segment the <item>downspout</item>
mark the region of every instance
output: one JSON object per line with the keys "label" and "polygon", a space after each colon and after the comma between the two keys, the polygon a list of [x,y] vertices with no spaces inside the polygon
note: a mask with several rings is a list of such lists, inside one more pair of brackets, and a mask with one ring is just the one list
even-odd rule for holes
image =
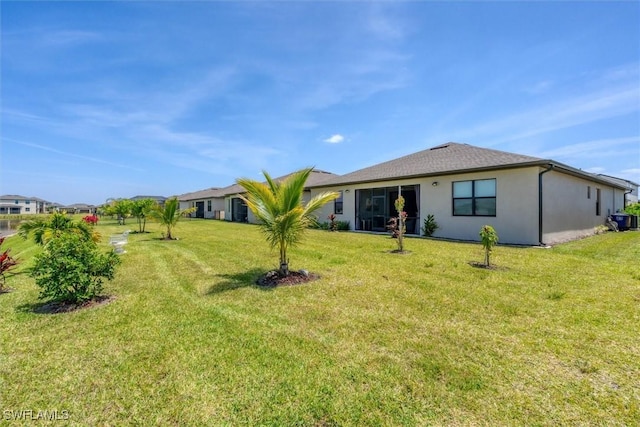
{"label": "downspout", "polygon": [[627,205],[627,194],[631,194],[633,191],[633,189],[629,189],[625,191],[623,195],[623,212]]}
{"label": "downspout", "polygon": [[538,187],[539,209],[538,216],[539,222],[538,227],[539,234],[538,238],[540,246],[545,246],[542,240],[543,238],[543,182],[542,175],[553,170],[554,166],[553,164],[549,164],[547,169],[539,173],[538,180]]}

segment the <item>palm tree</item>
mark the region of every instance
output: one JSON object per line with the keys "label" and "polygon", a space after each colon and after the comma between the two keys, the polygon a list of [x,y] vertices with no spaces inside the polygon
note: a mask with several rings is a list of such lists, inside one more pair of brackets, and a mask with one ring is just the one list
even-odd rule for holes
{"label": "palm tree", "polygon": [[272,248],[279,248],[280,258],[280,275],[285,276],[289,275],[288,265],[287,250],[290,246],[294,246],[301,240],[303,233],[317,219],[311,214],[340,195],[335,192],[325,192],[317,195],[303,205],[303,194],[306,181],[314,168],[307,168],[292,174],[281,182],[275,182],[266,171],[262,171],[266,179],[266,184],[254,180],[242,178],[235,181],[247,191],[246,196],[240,196],[246,203],[258,220],[260,226]]}
{"label": "palm tree", "polygon": [[179,203],[178,199],[174,197],[165,201],[164,206],[157,204],[149,212],[149,216],[159,221],[161,225],[167,226],[167,233],[166,238],[173,241],[172,231],[181,217],[190,214],[196,210],[194,207],[183,210],[179,210]]}
{"label": "palm tree", "polygon": [[57,212],[52,214],[46,219],[36,219],[22,222],[17,233],[25,239],[32,235],[36,244],[43,245],[53,238],[58,237],[64,233],[71,232],[79,235],[86,240],[99,240],[99,233],[95,232],[85,222],[75,221],[63,212]]}

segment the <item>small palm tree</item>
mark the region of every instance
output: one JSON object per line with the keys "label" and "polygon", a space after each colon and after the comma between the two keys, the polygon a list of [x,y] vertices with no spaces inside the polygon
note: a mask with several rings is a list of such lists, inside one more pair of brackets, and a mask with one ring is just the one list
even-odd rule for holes
{"label": "small palm tree", "polygon": [[19,235],[26,239],[31,235],[37,245],[43,245],[53,238],[61,236],[64,233],[72,233],[77,234],[86,240],[99,240],[99,233],[93,231],[86,223],[79,221],[75,221],[63,212],[58,212],[51,214],[47,219],[37,219],[31,220],[21,223],[18,232]]}
{"label": "small palm tree", "polygon": [[177,198],[172,198],[167,200],[166,199],[164,206],[160,205],[155,205],[149,212],[149,216],[159,221],[161,225],[166,226],[167,231],[166,238],[173,241],[172,231],[181,217],[185,216],[195,211],[195,208],[190,208],[183,210],[179,210],[179,202]]}
{"label": "small palm tree", "polygon": [[306,181],[314,168],[307,168],[292,174],[281,182],[274,181],[266,171],[262,171],[266,179],[266,184],[254,180],[241,178],[235,181],[247,191],[246,196],[240,196],[259,221],[260,226],[272,248],[279,248],[280,260],[279,272],[281,276],[289,275],[287,249],[297,244],[301,240],[303,232],[317,220],[312,214],[324,205],[339,196],[337,192],[326,192],[316,195],[304,205],[303,200],[303,194]]}

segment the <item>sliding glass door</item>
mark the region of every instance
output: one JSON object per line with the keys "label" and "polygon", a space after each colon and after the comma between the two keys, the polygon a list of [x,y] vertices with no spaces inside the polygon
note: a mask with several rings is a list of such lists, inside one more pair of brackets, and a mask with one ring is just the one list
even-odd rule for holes
{"label": "sliding glass door", "polygon": [[408,234],[419,234],[419,228],[417,227],[419,216],[419,185],[413,185],[415,186],[387,187],[356,190],[356,218],[355,229],[366,231],[386,231],[389,220],[393,217],[397,217],[398,213],[395,209],[395,201],[400,193],[405,199],[405,207],[404,209],[407,214],[406,229]]}

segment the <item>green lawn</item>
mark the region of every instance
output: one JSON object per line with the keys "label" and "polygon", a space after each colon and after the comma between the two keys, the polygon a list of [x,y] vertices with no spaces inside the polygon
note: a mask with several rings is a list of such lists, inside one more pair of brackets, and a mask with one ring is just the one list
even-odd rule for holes
{"label": "green lawn", "polygon": [[[115,280],[106,284],[106,293],[117,297],[110,304],[70,313],[51,315],[33,313],[39,292],[32,279],[22,273],[10,277],[7,284],[15,291],[0,295],[0,407],[4,419],[19,410],[68,412],[71,425],[345,425],[636,425],[640,416],[640,232],[610,233],[548,249],[497,246],[492,259],[499,268],[491,271],[471,267],[470,263],[484,260],[481,245],[422,239],[407,239],[408,255],[390,254],[396,242],[385,236],[310,230],[302,245],[290,252],[292,269],[307,269],[321,275],[321,280],[301,286],[261,289],[252,284],[261,273],[276,267],[278,255],[270,250],[255,226],[203,220],[184,220],[175,231],[178,241],[159,241],[161,228],[153,223],[148,234],[131,234]],[[38,249],[16,236],[5,242],[22,261],[21,273]],[[98,227],[106,250],[108,235],[126,229],[106,220]]]}

